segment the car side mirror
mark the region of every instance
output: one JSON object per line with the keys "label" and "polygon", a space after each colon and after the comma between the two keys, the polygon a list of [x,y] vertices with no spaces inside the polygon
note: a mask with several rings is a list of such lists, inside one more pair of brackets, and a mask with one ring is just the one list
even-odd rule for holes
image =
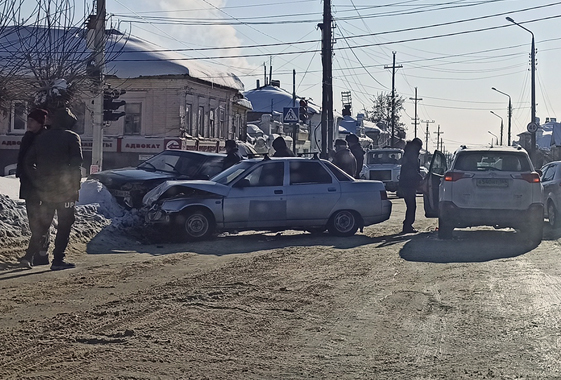
{"label": "car side mirror", "polygon": [[237,182],[233,185],[233,187],[238,188],[242,188],[249,187],[250,185],[250,180],[245,178]]}

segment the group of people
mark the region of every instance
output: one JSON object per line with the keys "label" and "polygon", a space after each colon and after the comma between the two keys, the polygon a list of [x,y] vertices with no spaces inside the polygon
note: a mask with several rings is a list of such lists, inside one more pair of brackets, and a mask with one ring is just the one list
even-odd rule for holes
{"label": "group of people", "polygon": [[[71,229],[75,219],[75,205],[78,200],[81,178],[81,168],[83,160],[80,136],[71,130],[77,120],[68,108],[62,107],[50,111],[43,109],[35,109],[27,115],[27,130],[22,139],[18,156],[16,175],[20,180],[20,198],[25,200],[31,235],[25,255],[19,259],[21,266],[28,268],[38,265],[51,265],[50,270],[58,270],[74,268],[75,264],[65,261],[65,253],[69,240]],[[56,213],[58,219],[52,263],[49,260],[48,250],[50,243],[50,228]]]}

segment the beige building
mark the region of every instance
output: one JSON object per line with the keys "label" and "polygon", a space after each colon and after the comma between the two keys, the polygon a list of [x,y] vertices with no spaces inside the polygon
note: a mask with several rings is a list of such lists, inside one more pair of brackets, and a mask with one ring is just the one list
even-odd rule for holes
{"label": "beige building", "polygon": [[[103,169],[133,166],[165,149],[181,149],[215,151],[222,150],[225,139],[237,139],[245,141],[247,118],[247,113],[251,108],[251,103],[243,97],[243,83],[233,74],[220,72],[207,68],[176,53],[161,50],[130,36],[118,56],[107,64],[106,84],[111,88],[126,91],[118,100],[126,100],[126,105],[118,110],[126,112],[125,116],[116,121],[105,123],[103,145]],[[22,101],[13,101],[10,112],[0,116],[0,175],[5,175],[14,170],[20,141],[26,129],[27,104]],[[93,129],[92,124],[93,117],[92,98],[87,97],[72,109],[79,119],[74,131],[81,135],[85,160],[83,168],[90,169]]]}

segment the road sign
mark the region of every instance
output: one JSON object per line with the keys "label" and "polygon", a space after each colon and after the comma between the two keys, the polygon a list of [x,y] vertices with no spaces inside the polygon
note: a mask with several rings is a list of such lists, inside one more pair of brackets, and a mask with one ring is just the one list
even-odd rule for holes
{"label": "road sign", "polygon": [[283,122],[289,122],[287,123],[298,122],[299,120],[299,107],[284,107],[283,110]]}
{"label": "road sign", "polygon": [[527,131],[531,133],[535,133],[537,131],[538,127],[539,126],[535,123],[532,123],[532,122],[527,125]]}

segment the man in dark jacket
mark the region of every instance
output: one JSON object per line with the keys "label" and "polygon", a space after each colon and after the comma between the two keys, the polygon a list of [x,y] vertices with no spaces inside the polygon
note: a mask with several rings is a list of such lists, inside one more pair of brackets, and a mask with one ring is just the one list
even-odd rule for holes
{"label": "man in dark jacket", "polygon": [[240,152],[237,144],[235,140],[227,140],[225,143],[225,149],[227,155],[223,163],[223,170],[224,170],[240,162],[243,158]]}
{"label": "man in dark jacket", "polygon": [[345,139],[347,142],[350,150],[356,160],[356,165],[357,167],[356,172],[354,175],[355,178],[360,178],[360,173],[362,170],[364,162],[364,156],[365,152],[360,144],[359,139],[357,135],[351,133],[351,134],[347,135]]}
{"label": "man in dark jacket", "polygon": [[275,152],[272,157],[294,157],[294,154],[291,149],[287,146],[286,142],[282,136],[279,136],[273,141],[272,146],[275,151]]}
{"label": "man in dark jacket", "polygon": [[356,173],[357,169],[357,164],[356,160],[354,156],[348,148],[346,140],[340,139],[336,139],[335,144],[335,152],[332,163],[334,164],[351,176],[354,177]]}
{"label": "man in dark jacket", "polygon": [[24,164],[25,158],[36,137],[46,129],[45,125],[45,121],[48,111],[41,109],[36,109],[29,113],[27,120],[27,130],[22,138],[18,155],[16,175],[20,180],[20,191],[19,198],[25,200],[26,209],[31,235],[27,250],[25,255],[19,259],[22,266],[29,268],[33,265],[48,265],[49,261],[47,253],[49,242],[49,229],[45,234],[41,235],[40,230],[40,202],[38,193],[24,168]]}
{"label": "man in dark jacket", "polygon": [[406,205],[406,212],[405,219],[403,222],[403,233],[413,233],[418,232],[412,227],[415,220],[416,206],[416,193],[422,178],[420,172],[419,153],[422,147],[422,141],[418,138],[414,138],[413,140],[406,143],[400,172],[399,185],[399,190],[405,201]]}
{"label": "man in dark jacket", "polygon": [[66,108],[58,108],[48,119],[47,124],[51,126],[37,137],[26,158],[25,166],[28,171],[34,185],[38,190],[39,197],[41,201],[41,231],[47,231],[53,219],[56,210],[58,223],[53,254],[54,258],[50,270],[72,269],[76,265],[64,261],[66,247],[67,247],[72,226],[75,220],[75,204],[78,198],[81,181],[81,167],[83,159],[79,135],[70,130],[76,122],[76,117]]}

